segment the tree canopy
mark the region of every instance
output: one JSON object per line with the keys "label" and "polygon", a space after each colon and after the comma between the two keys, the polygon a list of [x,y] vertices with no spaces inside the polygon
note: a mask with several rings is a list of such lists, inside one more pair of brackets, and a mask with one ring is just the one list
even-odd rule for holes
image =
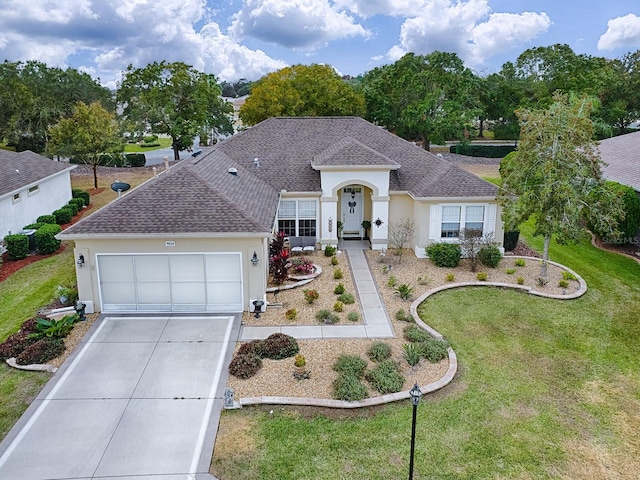
{"label": "tree canopy", "polygon": [[550,241],[554,236],[559,243],[576,242],[584,238],[587,233],[585,227],[588,221],[600,231],[610,232],[614,237],[617,232],[617,219],[622,215],[622,204],[620,199],[606,184],[602,177],[602,164],[593,135],[594,130],[590,115],[594,105],[594,99],[587,97],[576,98],[565,94],[556,93],[549,108],[536,110],[519,110],[517,114],[522,126],[518,150],[504,158],[500,166],[500,173],[503,180],[499,195],[503,205],[503,217],[507,231],[513,229],[533,216],[535,221],[534,235],[542,235],[544,239],[543,265],[541,274],[545,277]]}
{"label": "tree canopy", "polygon": [[263,77],[252,85],[251,94],[239,111],[239,115],[243,123],[248,126],[256,124],[270,117],[287,116],[346,116],[351,115],[360,116],[364,115],[364,99],[328,65],[313,64],[308,66],[298,65],[284,68]]}
{"label": "tree canopy", "polygon": [[214,75],[209,75],[198,71],[182,62],[168,63],[163,61],[159,63],[155,62],[143,68],[134,69],[130,64],[119,86],[117,96],[118,103],[123,107],[123,118],[128,125],[135,125],[139,132],[151,131],[156,134],[165,134],[171,137],[175,160],[179,159],[179,152],[192,144],[194,138],[202,130],[216,134],[230,134],[233,130],[230,116],[233,111],[233,106],[221,98],[221,88]]}
{"label": "tree canopy", "polygon": [[122,143],[117,122],[114,114],[107,111],[98,101],[88,105],[80,101],[76,105],[72,116],[61,120],[49,130],[50,138],[48,145],[49,152],[54,155],[61,155],[71,157],[82,163],[93,167],[94,181],[94,188],[98,188],[97,167],[101,162],[102,154],[122,152]]}
{"label": "tree canopy", "polygon": [[108,110],[113,111],[115,107],[110,91],[100,85],[87,74],[69,68],[65,70],[49,67],[43,63],[34,61],[22,62],[5,62],[0,65],[0,129],[0,136],[19,151],[28,149],[40,153],[45,150],[48,129],[62,118],[71,115],[76,103],[80,101],[87,103],[98,101]]}
{"label": "tree canopy", "polygon": [[456,54],[436,51],[428,55],[407,54],[393,64],[377,68],[366,74],[362,82],[366,103],[367,119],[388,129],[409,140],[420,139],[425,149],[429,149],[431,142],[442,143],[450,139],[463,139],[468,134],[468,130],[480,111],[480,104],[477,98],[478,88],[477,77],[467,68]]}

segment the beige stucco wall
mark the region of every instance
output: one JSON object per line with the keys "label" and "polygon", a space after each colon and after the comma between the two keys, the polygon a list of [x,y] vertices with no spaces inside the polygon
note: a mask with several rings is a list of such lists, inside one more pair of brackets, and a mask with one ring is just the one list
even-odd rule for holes
{"label": "beige stucco wall", "polygon": [[[243,295],[244,310],[249,309],[250,301],[264,297],[266,286],[268,270],[268,251],[266,238],[253,237],[245,238],[196,238],[148,237],[136,239],[98,239],[92,240],[76,239],[75,260],[82,254],[85,260],[85,264],[81,269],[76,263],[76,271],[80,301],[91,302],[95,311],[101,311],[100,299],[96,265],[96,255],[106,253],[159,253],[163,254],[180,253],[187,253],[239,252],[241,256]],[[253,266],[250,260],[255,250],[259,260],[257,265]],[[166,246],[166,241],[175,242],[175,246]]]}

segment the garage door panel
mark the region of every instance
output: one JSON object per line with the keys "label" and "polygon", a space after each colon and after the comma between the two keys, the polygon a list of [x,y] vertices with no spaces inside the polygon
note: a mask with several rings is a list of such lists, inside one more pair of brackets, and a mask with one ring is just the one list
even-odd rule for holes
{"label": "garage door panel", "polygon": [[153,255],[141,256],[135,256],[135,264],[136,280],[139,282],[170,282],[169,257],[166,255]]}
{"label": "garage door panel", "polygon": [[172,299],[174,304],[205,304],[205,287],[203,283],[172,283]]}
{"label": "garage door panel", "polygon": [[109,255],[98,257],[98,264],[102,281],[107,282],[135,282],[133,258],[131,255]]}
{"label": "garage door panel", "polygon": [[170,257],[171,278],[173,282],[204,282],[205,278],[205,269],[203,255],[174,255]]}
{"label": "garage door panel", "polygon": [[139,282],[137,285],[138,303],[142,305],[168,305],[170,308],[171,302],[171,291],[169,282],[160,283],[158,282]]}
{"label": "garage door panel", "polygon": [[235,254],[217,254],[213,255],[206,255],[207,281],[210,282],[228,281],[231,279],[239,281],[241,277],[241,271],[240,267],[239,256]]}

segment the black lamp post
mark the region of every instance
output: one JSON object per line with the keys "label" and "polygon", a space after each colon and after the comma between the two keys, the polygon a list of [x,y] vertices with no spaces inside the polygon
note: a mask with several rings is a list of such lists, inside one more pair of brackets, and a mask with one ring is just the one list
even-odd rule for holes
{"label": "black lamp post", "polygon": [[420,388],[416,382],[409,393],[410,394],[413,407],[412,424],[411,442],[410,459],[409,476],[409,480],[413,479],[414,462],[415,444],[416,420],[417,412],[417,408],[422,394]]}
{"label": "black lamp post", "polygon": [[264,303],[264,301],[260,299],[257,299],[252,302],[254,306],[255,318],[260,318],[260,312]]}

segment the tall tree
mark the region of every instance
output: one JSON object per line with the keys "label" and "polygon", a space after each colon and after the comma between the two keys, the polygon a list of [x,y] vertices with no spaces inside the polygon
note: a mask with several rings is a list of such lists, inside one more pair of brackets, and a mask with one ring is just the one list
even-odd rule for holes
{"label": "tall tree", "polygon": [[550,107],[545,110],[521,110],[517,112],[522,128],[518,150],[505,158],[499,168],[503,181],[499,195],[503,205],[503,217],[506,229],[511,230],[533,216],[535,221],[534,235],[542,235],[544,239],[544,249],[541,275],[546,276],[550,241],[554,235],[558,243],[575,242],[585,237],[587,220],[599,230],[615,233],[617,227],[616,220],[622,213],[621,199],[607,187],[601,173],[602,163],[593,137],[594,129],[590,116],[594,103],[594,99],[586,97],[578,98],[556,92]]}
{"label": "tall tree", "polygon": [[170,63],[164,62],[159,63],[155,62],[143,68],[135,69],[129,65],[119,86],[117,96],[118,103],[123,107],[123,115],[126,122],[138,125],[139,131],[150,131],[156,134],[165,134],[171,136],[174,159],[179,160],[179,152],[192,144],[194,138],[202,128],[217,134],[231,134],[233,130],[230,117],[233,111],[232,105],[221,98],[221,88],[214,76],[200,72],[181,62]]}
{"label": "tall tree", "polygon": [[302,65],[296,65],[276,71],[265,76],[253,84],[251,94],[239,111],[239,115],[244,125],[253,125],[271,117],[286,116],[342,116],[353,115],[360,116],[364,114],[364,99],[328,65],[313,64],[308,66]]}
{"label": "tall tree", "polygon": [[34,61],[13,63],[6,61],[0,65],[0,83],[3,87],[0,91],[0,137],[4,138],[19,151],[29,149],[40,153],[44,151],[47,141],[47,132],[50,127],[64,117],[71,115],[78,100],[87,103],[100,101],[104,107],[112,111],[116,109],[110,91],[100,85],[88,75],[71,68],[64,70],[57,68],[51,68],[42,63]]}
{"label": "tall tree", "polygon": [[363,85],[367,110],[367,119],[397,133],[398,135],[411,140],[420,139],[425,149],[429,149],[432,142],[442,143],[446,140],[465,138],[471,125],[480,112],[479,89],[477,78],[464,64],[456,54],[436,51],[428,55],[418,56],[412,53],[407,54],[393,64],[377,68],[365,75]]}
{"label": "tall tree", "polygon": [[98,102],[87,105],[80,101],[76,106],[72,116],[61,120],[49,130],[50,138],[48,146],[51,154],[72,157],[82,163],[92,166],[94,178],[94,187],[98,189],[97,167],[101,162],[102,154],[122,152],[122,143],[117,122],[114,114],[108,111]]}

